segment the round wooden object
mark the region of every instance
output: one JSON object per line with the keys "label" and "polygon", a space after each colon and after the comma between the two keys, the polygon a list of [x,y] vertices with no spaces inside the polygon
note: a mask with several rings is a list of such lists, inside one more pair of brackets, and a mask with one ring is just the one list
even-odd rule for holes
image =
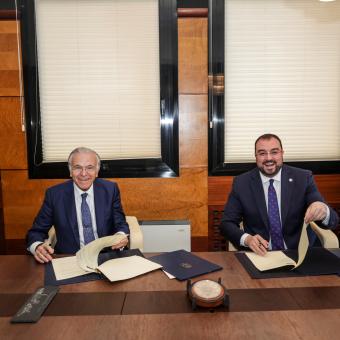
{"label": "round wooden object", "polygon": [[190,292],[191,298],[195,300],[195,301],[198,306],[210,308],[218,306],[223,304],[225,293],[224,287],[219,283],[215,281],[209,280],[200,280],[192,284],[190,288]]}

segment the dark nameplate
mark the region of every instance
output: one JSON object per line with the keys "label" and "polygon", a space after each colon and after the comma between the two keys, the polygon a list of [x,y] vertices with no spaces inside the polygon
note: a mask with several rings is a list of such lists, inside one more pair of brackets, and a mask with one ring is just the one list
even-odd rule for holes
{"label": "dark nameplate", "polygon": [[30,296],[29,298],[14,316],[11,320],[11,323],[33,323],[38,321],[45,310],[54,297],[57,293],[60,287],[52,286],[46,286],[37,289],[35,293]]}

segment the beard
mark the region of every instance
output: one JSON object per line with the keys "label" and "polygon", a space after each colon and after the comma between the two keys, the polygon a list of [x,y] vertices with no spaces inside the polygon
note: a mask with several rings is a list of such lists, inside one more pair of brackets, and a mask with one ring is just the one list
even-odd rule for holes
{"label": "beard", "polygon": [[282,164],[278,166],[276,161],[270,160],[271,161],[266,161],[262,163],[262,166],[258,166],[259,169],[262,174],[268,177],[273,177],[279,172],[282,167]]}

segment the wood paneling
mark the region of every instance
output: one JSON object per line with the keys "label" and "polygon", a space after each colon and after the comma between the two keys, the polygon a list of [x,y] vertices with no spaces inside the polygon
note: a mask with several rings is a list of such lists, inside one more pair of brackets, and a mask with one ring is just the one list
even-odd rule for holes
{"label": "wood paneling", "polygon": [[131,215],[135,215],[138,219],[145,220],[187,219],[191,222],[192,236],[203,236],[207,235],[208,216],[207,205],[207,169],[181,169],[181,176],[177,178],[164,179],[160,178],[148,179],[115,179],[119,185],[126,214]]}
{"label": "wood paneling", "polygon": [[208,27],[207,22],[208,18],[179,18],[178,21],[179,48],[178,52],[179,58],[179,62],[186,67],[179,67],[179,94],[208,94],[208,80],[207,76],[208,72],[208,38],[207,31]]}
{"label": "wood paneling", "polygon": [[3,192],[3,205],[5,228],[5,233],[6,239],[17,239],[24,238],[28,229],[31,227],[33,220],[43,201],[45,190],[50,186],[64,181],[62,180],[29,180],[28,177],[27,171],[23,170],[10,170],[1,172],[1,185]]}
{"label": "wood paneling", "polygon": [[19,74],[18,70],[0,70],[0,96],[19,96],[19,86],[20,82],[19,78]]}
{"label": "wood paneling", "polygon": [[0,96],[20,96],[19,75],[18,49],[17,32],[17,25],[15,21],[0,21]]}
{"label": "wood paneling", "polygon": [[208,17],[208,8],[179,8],[178,7],[177,12],[178,17]]}
{"label": "wood paneling", "polygon": [[211,205],[224,205],[231,190],[233,179],[235,177],[229,176],[218,176],[214,177],[209,177],[208,180],[208,204]]}
{"label": "wood paneling", "polygon": [[4,220],[3,215],[4,217],[3,210],[3,205],[2,194],[1,175],[1,170],[0,173],[0,254],[6,254],[5,249],[6,242],[5,241],[5,233]]}
{"label": "wood paneling", "polygon": [[191,168],[198,167],[207,167],[207,157],[208,159],[207,151],[208,147],[207,136],[207,95],[180,95],[179,100],[179,109],[180,113],[179,117],[180,127],[179,139],[180,143],[180,163],[181,167]]}
{"label": "wood paneling", "polygon": [[17,22],[13,20],[1,20],[0,23],[0,34],[17,34]]}
{"label": "wood paneling", "polygon": [[26,144],[26,134],[22,131],[21,126],[20,97],[0,97],[0,169],[27,169]]}
{"label": "wood paneling", "polygon": [[338,205],[340,205],[340,174],[335,174],[331,175],[317,175],[315,176],[315,180],[319,189],[319,190],[325,199],[327,201],[331,204]]}

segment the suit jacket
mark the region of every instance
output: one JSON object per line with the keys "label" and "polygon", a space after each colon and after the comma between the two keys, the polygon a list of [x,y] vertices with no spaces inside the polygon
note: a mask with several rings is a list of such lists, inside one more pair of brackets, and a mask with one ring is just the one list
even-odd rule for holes
{"label": "suit jacket", "polygon": [[[43,242],[48,236],[48,231],[53,224],[56,231],[57,242],[55,246],[55,253],[61,253],[72,254],[80,249],[80,244],[73,185],[73,181],[71,180],[47,189],[42,207],[34,221],[32,228],[28,232],[26,238],[27,248],[34,242],[39,241]],[[129,234],[129,228],[121,205],[119,189],[116,183],[111,182],[101,179],[97,179],[93,182],[94,202],[98,237],[102,237],[112,235],[119,231]]]}
{"label": "suit jacket", "polygon": [[[269,223],[263,187],[258,168],[254,169],[239,176],[235,177],[229,198],[225,206],[220,228],[222,235],[236,246],[240,247],[240,239],[244,232],[254,235],[257,234],[261,235],[264,239],[269,240]],[[296,168],[287,165],[283,165],[281,175],[281,221],[284,240],[288,249],[297,249],[299,241],[305,213],[308,206],[315,201],[324,201],[316,186],[311,171]],[[324,228],[335,229],[338,223],[338,217],[335,211],[330,208],[330,217],[328,226],[319,225]],[[243,221],[244,231],[239,228],[240,221]]]}

